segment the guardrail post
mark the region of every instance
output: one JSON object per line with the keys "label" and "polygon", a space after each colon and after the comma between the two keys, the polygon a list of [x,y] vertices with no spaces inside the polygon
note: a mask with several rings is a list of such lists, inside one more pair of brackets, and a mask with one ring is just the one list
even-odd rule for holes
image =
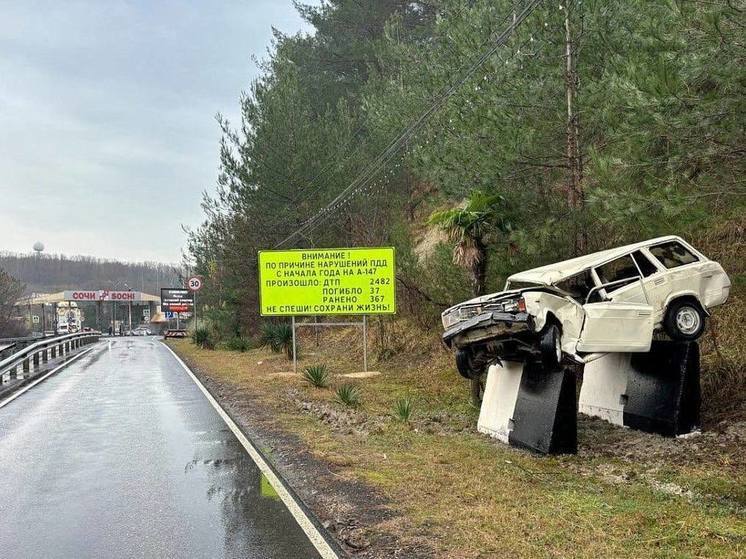
{"label": "guardrail post", "polygon": [[48,361],[48,348],[44,348],[44,349],[42,352],[42,362],[47,363]]}
{"label": "guardrail post", "polygon": [[9,380],[13,380],[17,378],[17,366],[15,366],[9,370]]}
{"label": "guardrail post", "polygon": [[57,354],[57,345],[55,344],[56,345],[52,345],[50,349],[51,349],[51,358],[56,358]]}
{"label": "guardrail post", "polygon": [[24,372],[29,372],[30,370],[30,360],[27,356],[27,358],[23,360],[23,362],[22,367]]}
{"label": "guardrail post", "polygon": [[40,364],[40,361],[39,352],[35,352],[32,357],[34,369],[38,369]]}

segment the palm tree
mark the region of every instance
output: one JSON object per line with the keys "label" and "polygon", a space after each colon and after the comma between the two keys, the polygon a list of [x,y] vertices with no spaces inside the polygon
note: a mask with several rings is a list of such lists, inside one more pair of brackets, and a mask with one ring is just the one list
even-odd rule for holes
{"label": "palm tree", "polygon": [[501,195],[487,194],[480,190],[473,190],[461,207],[435,212],[428,219],[428,224],[437,226],[446,232],[450,241],[455,243],[453,251],[453,263],[467,270],[471,277],[474,295],[479,296],[484,295],[486,280],[487,256],[487,236],[494,231],[508,232],[510,228],[505,209],[505,200]]}

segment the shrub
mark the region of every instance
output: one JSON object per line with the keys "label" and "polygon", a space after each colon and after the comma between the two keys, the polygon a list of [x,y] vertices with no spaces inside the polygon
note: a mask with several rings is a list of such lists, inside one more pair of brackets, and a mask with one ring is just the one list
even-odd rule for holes
{"label": "shrub", "polygon": [[328,386],[329,380],[329,374],[325,365],[314,365],[306,368],[303,373],[303,378],[312,385],[318,388],[324,388]]}
{"label": "shrub", "polygon": [[292,359],[292,344],[293,336],[292,327],[285,323],[270,323],[263,323],[261,335],[261,343],[264,347],[269,346],[272,352],[277,353],[284,352],[288,359]]}
{"label": "shrub", "polygon": [[244,352],[250,349],[251,345],[249,340],[240,336],[234,336],[227,341],[225,345],[228,350],[233,351]]}
{"label": "shrub", "polygon": [[404,397],[398,399],[395,404],[394,409],[394,414],[397,419],[403,422],[407,422],[410,420],[413,410],[413,403],[411,397]]}
{"label": "shrub", "polygon": [[192,338],[194,344],[202,349],[209,349],[211,350],[215,348],[215,345],[210,333],[210,331],[206,328],[198,328],[193,331]]}
{"label": "shrub", "polygon": [[336,391],[336,396],[335,400],[339,403],[350,407],[357,408],[361,402],[361,392],[359,388],[350,384],[345,384],[338,387]]}

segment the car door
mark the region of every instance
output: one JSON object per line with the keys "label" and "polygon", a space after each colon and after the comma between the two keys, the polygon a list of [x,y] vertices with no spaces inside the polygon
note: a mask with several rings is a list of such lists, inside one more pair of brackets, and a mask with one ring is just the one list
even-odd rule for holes
{"label": "car door", "polygon": [[594,352],[648,352],[651,346],[654,324],[654,309],[647,301],[639,269],[631,255],[627,254],[598,266],[593,271],[600,284],[590,292],[583,307],[585,315],[581,337],[577,346],[579,351]]}
{"label": "car door", "polygon": [[588,303],[583,306],[585,316],[581,336],[577,346],[578,351],[589,352],[646,352],[650,350],[653,332],[653,309],[651,305],[642,303],[607,301]]}

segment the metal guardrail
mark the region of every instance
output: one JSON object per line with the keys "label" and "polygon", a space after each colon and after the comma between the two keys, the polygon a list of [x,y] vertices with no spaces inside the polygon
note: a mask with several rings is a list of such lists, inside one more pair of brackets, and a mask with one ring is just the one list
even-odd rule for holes
{"label": "metal guardrail", "polygon": [[102,333],[95,331],[64,335],[51,338],[43,339],[26,347],[6,358],[0,361],[0,379],[9,374],[11,380],[17,378],[19,366],[25,373],[30,372],[32,367],[36,369],[49,360],[69,353],[83,346],[98,340]]}

